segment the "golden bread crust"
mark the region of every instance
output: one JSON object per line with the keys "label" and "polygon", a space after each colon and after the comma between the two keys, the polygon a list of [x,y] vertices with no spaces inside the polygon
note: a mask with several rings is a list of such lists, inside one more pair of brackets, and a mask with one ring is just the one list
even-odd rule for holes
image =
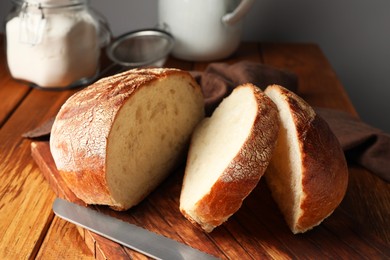
{"label": "golden bread crust", "polygon": [[75,194],[78,197],[88,204],[102,204],[109,205],[117,210],[126,210],[122,206],[114,202],[109,191],[106,178],[106,161],[107,143],[113,123],[124,103],[137,93],[139,89],[147,86],[158,80],[171,75],[178,75],[186,78],[190,81],[192,86],[201,92],[200,88],[189,73],[181,70],[173,69],[157,68],[155,69],[135,69],[102,79],[88,87],[76,93],[67,100],[58,113],[52,128],[50,144],[52,154],[58,169],[65,181]]}
{"label": "golden bread crust", "polygon": [[[299,176],[301,183],[297,185],[302,189],[298,191],[300,199],[298,207],[301,212],[296,219],[293,215],[297,209],[290,211],[282,210],[286,221],[293,233],[301,233],[311,229],[315,226],[319,225],[324,219],[330,215],[341,202],[345,195],[348,183],[348,170],[346,160],[342,149],[336,137],[331,130],[326,122],[319,116],[315,112],[311,106],[305,102],[302,98],[281,86],[273,85],[267,88],[266,93],[272,89],[279,93],[279,98],[283,99],[287,105],[296,129],[296,137],[298,141],[301,167],[301,173],[293,173]],[[279,165],[272,165],[267,172],[266,178],[274,173],[278,170]],[[267,181],[272,187],[270,187],[271,191],[278,189],[283,190],[283,187],[275,187],[275,185]],[[289,197],[294,197],[291,193]]]}
{"label": "golden bread crust", "polygon": [[263,175],[269,163],[278,136],[279,122],[277,109],[274,103],[259,89],[251,84],[246,84],[241,87],[252,86],[256,100],[258,112],[252,127],[251,132],[247,139],[235,157],[226,168],[212,187],[209,193],[205,195],[202,199],[198,201],[193,210],[198,217],[198,221],[194,220],[185,210],[181,210],[184,216],[207,232],[211,232],[216,227],[220,225],[224,222],[241,207],[243,201],[256,186]]}
{"label": "golden bread crust", "polygon": [[302,164],[303,170],[303,174],[302,183],[304,198],[301,203],[301,208],[303,213],[296,224],[295,229],[301,233],[319,224],[334,211],[341,202],[345,195],[348,183],[348,170],[344,154],[337,139],[331,131],[328,125],[320,116],[316,115],[306,133],[305,139],[302,136],[301,149],[304,155]]}

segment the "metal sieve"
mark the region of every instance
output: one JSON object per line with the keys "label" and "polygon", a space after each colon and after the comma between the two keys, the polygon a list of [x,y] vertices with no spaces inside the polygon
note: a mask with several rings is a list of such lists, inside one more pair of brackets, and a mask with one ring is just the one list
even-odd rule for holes
{"label": "metal sieve", "polygon": [[110,60],[119,65],[126,67],[160,66],[162,66],[173,47],[174,43],[174,38],[167,32],[156,29],[149,29],[145,30],[140,30],[127,33],[120,36],[110,43],[106,50]]}

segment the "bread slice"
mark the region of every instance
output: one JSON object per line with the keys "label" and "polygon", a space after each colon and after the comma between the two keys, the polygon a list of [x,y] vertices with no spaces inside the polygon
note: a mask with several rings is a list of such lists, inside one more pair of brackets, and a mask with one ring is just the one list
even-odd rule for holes
{"label": "bread slice", "polygon": [[288,225],[293,233],[302,233],[318,225],[333,212],[343,199],[347,188],[348,180],[348,171],[344,154],[338,141],[324,120],[317,115],[311,107],[301,98],[292,92],[278,85],[273,85],[266,88],[265,92],[278,107],[281,123],[277,146],[266,173],[265,178],[273,196],[281,211]]}
{"label": "bread slice", "polygon": [[180,210],[184,216],[197,226],[209,232],[224,222],[241,207],[243,201],[256,185],[264,173],[272,154],[278,135],[279,120],[276,106],[260,89],[250,84],[245,84],[237,87],[217,108],[210,118],[205,118],[198,126],[193,135],[190,146],[180,199]]}
{"label": "bread slice", "polygon": [[188,147],[189,140],[194,128],[204,116],[204,104],[203,97],[200,87],[188,72],[172,69],[136,69],[103,79],[77,93],[67,100],[57,115],[52,129],[50,144],[52,154],[59,172],[75,195],[88,204],[101,204],[108,205],[117,210],[125,210],[137,204],[154,189],[170,172]]}

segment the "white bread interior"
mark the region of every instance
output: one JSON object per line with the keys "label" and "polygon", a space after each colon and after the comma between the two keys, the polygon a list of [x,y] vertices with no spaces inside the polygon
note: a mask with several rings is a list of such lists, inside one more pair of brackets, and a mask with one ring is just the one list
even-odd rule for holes
{"label": "white bread interior", "polygon": [[141,88],[134,97],[124,104],[117,115],[107,140],[107,150],[106,175],[108,187],[114,201],[128,208],[136,204],[159,184],[169,173],[182,155],[186,152],[185,148],[193,129],[202,115],[199,98],[195,98],[191,88],[185,87],[187,83],[172,77],[151,86]]}
{"label": "white bread interior", "polygon": [[[302,195],[302,155],[300,151],[299,143],[297,137],[298,135],[297,130],[290,111],[289,105],[285,99],[281,98],[278,91],[271,88],[267,88],[266,93],[273,101],[277,105],[280,119],[280,126],[277,144],[273,154],[269,168],[266,172],[266,177],[274,198],[277,202],[280,209],[287,218],[286,221],[292,226],[296,223],[302,213],[301,214],[300,204]],[[267,171],[271,173],[267,175]]]}
{"label": "white bread interior", "polygon": [[265,92],[278,107],[280,122],[280,127],[277,145],[268,168],[265,174],[265,178],[273,196],[289,227],[294,234],[306,232],[319,224],[332,213],[344,197],[347,188],[348,178],[348,171],[344,154],[336,138],[324,120],[317,115],[310,105],[294,93],[278,85],[273,85],[266,88]]}
{"label": "white bread interior", "polygon": [[237,91],[222,102],[220,107],[216,110],[211,119],[207,118],[202,122],[197,130],[194,134],[191,150],[191,155],[186,166],[186,175],[184,179],[182,195],[181,196],[181,208],[193,208],[196,202],[209,192],[214,183],[219,179],[226,168],[236,155],[247,138],[250,134],[251,129],[257,114],[257,105],[250,89],[242,87],[241,91]]}
{"label": "white bread interior", "polygon": [[179,159],[183,159],[193,130],[200,120],[204,118],[204,100],[200,87],[188,72],[172,69],[135,69],[103,79],[75,94],[65,102],[57,116],[52,129],[50,144],[52,154],[57,167],[66,182],[75,195],[88,204],[100,204],[107,205],[116,210],[126,210],[137,204],[159,185],[164,178],[172,171]]}
{"label": "white bread interior", "polygon": [[[184,177],[180,200],[180,210],[190,221],[199,226],[207,232],[211,232],[214,228],[227,220],[240,207],[243,200],[256,185],[263,174],[276,141],[278,124],[276,108],[269,99],[261,91],[251,84],[236,87],[231,95],[224,99],[214,112],[210,118],[205,118],[198,126],[193,134]],[[263,112],[268,109],[272,112]],[[243,157],[252,158],[247,160]]]}

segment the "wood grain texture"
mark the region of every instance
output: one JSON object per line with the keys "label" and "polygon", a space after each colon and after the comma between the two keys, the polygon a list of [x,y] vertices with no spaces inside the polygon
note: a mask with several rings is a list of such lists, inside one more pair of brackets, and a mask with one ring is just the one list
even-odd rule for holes
{"label": "wood grain texture", "polygon": [[[24,85],[13,80],[10,75],[7,65],[6,59],[2,58],[0,61],[0,96],[1,100],[0,105],[0,130],[2,126],[11,115],[12,113],[19,105],[28,94],[30,92],[30,88]],[[4,38],[0,33],[0,52],[2,52],[4,58],[5,54]]]}
{"label": "wood grain texture", "polygon": [[303,97],[310,105],[314,106],[331,108],[343,110],[356,115],[357,114],[345,90],[338,79],[336,74],[330,65],[328,61],[322,52],[316,44],[307,44],[299,43],[286,45],[274,43],[261,44],[261,53],[263,62],[273,66],[287,69],[296,74],[299,80],[299,95]]}
{"label": "wood grain texture", "polygon": [[[120,215],[104,207],[98,207],[99,210],[187,244],[225,259],[280,259],[303,258],[390,259],[390,189],[389,185],[358,166],[349,165],[350,179],[347,193],[340,207],[321,225],[308,233],[294,236],[289,230],[271,197],[263,180],[245,201],[241,209],[223,225],[210,234],[206,234],[193,227],[178,211],[178,196],[181,188],[182,168],[175,172],[140,205]],[[49,118],[55,115],[62,104],[74,91],[64,91],[58,92],[30,89],[12,80],[5,67],[5,56],[0,54],[0,97],[3,102],[0,106],[0,259],[50,258],[57,255],[69,258],[89,258],[148,259],[142,255],[90,232],[54,217],[51,207],[56,194],[67,194],[66,188],[55,175],[55,167],[50,163],[50,154],[47,143],[38,144],[39,151],[35,151],[35,162],[31,155],[31,141],[22,138],[21,134],[41,124]],[[260,61],[278,68],[288,69],[298,75],[300,84],[298,92],[311,105],[336,108],[356,114],[355,110],[332,68],[316,44],[246,43],[231,57],[220,62],[233,63],[242,60]],[[171,57],[165,66],[193,70],[204,70],[209,63],[186,62]],[[86,252],[87,247],[92,253]]]}
{"label": "wood grain texture", "polygon": [[[383,259],[390,256],[388,244],[370,229],[361,229],[359,219],[347,213],[344,204],[340,207],[318,227],[304,234],[293,235],[285,223],[263,180],[244,202],[240,210],[224,224],[211,233],[207,234],[196,228],[185,219],[179,211],[179,199],[183,169],[179,169],[139,205],[126,212],[115,212],[106,207],[96,206],[94,208],[112,216],[137,225],[206,252],[222,259],[250,259],[269,258],[274,259],[309,258],[334,258],[339,257],[352,259],[363,258]],[[84,240],[90,249],[94,247],[94,254],[113,259],[128,257],[130,259],[138,254],[129,249],[123,248],[115,243],[86,230],[80,229],[85,235],[93,238],[89,241]],[[61,181],[50,181],[50,178],[61,179],[54,167],[46,167],[53,162],[49,160],[36,160],[42,169],[51,169],[51,172],[42,171],[51,184],[62,183]],[[50,150],[47,142],[33,144],[34,158],[44,155],[46,159]],[[72,198],[65,195],[66,200]]]}
{"label": "wood grain texture", "polygon": [[[57,93],[34,90],[28,90],[28,95],[13,103],[12,113],[7,113],[5,120],[0,129],[0,242],[0,259],[18,259],[33,258],[37,253],[53,218],[53,214],[51,210],[51,205],[55,197],[50,187],[32,159],[30,151],[30,141],[20,137],[23,133],[37,126],[56,113],[59,107],[69,95],[70,92]],[[2,71],[0,90],[0,100],[6,100],[26,87],[11,83],[12,79]],[[3,56],[1,63],[5,62]]]}
{"label": "wood grain texture", "polygon": [[[36,257],[36,259],[55,259],[59,260],[74,259],[92,259],[93,257],[92,253],[83,240],[82,236],[80,236],[77,227],[69,222],[68,222],[57,217],[54,217],[53,221],[48,231]],[[60,236],[61,240],[51,238],[59,238]]]}

